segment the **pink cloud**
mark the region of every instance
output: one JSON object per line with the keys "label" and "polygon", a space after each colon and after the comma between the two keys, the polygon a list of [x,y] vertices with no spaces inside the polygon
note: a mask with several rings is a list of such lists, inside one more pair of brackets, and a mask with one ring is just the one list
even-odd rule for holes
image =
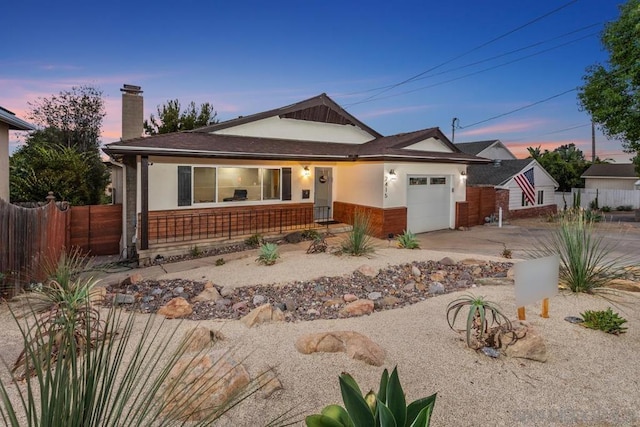
{"label": "pink cloud", "polygon": [[462,130],[457,134],[461,136],[471,136],[490,135],[497,136],[495,135],[515,132],[519,132],[534,129],[545,123],[543,120],[529,120],[527,121],[523,121],[506,123],[487,126],[471,130]]}

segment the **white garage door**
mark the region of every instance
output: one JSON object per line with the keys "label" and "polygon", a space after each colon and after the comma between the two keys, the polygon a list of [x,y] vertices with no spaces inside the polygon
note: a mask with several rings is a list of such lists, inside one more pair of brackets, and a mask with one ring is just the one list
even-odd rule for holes
{"label": "white garage door", "polygon": [[409,230],[414,233],[445,229],[450,228],[451,208],[450,200],[451,196],[451,189],[450,176],[408,176],[408,183],[407,205],[408,211],[407,225]]}

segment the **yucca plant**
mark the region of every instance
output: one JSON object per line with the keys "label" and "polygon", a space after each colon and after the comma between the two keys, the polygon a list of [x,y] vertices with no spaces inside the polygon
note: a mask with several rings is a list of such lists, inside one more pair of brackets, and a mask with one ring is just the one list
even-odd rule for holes
{"label": "yucca plant", "polygon": [[[494,339],[495,335],[493,331],[503,334],[510,333],[513,329],[512,324],[496,303],[484,299],[484,296],[476,296],[472,294],[466,294],[461,297],[454,300],[448,304],[446,314],[448,323],[451,329],[458,332],[465,332],[467,346],[476,350],[480,348],[488,346],[493,347],[499,347],[499,343]],[[470,308],[467,314],[464,329],[455,329],[456,321],[461,310],[466,307]]]}
{"label": "yucca plant", "polygon": [[416,249],[420,247],[419,242],[415,234],[408,230],[404,230],[403,233],[397,236],[397,240],[399,248],[412,249]]}
{"label": "yucca plant", "polygon": [[259,249],[259,254],[256,260],[258,262],[265,265],[273,265],[280,257],[278,249],[278,245],[274,243],[267,242],[262,244]]}
{"label": "yucca plant", "polygon": [[598,293],[609,292],[603,288],[609,281],[624,276],[624,257],[611,257],[612,252],[615,248],[615,243],[608,243],[604,241],[602,236],[595,233],[593,222],[589,218],[589,213],[580,209],[573,209],[562,216],[556,229],[552,230],[548,237],[539,239],[532,250],[527,253],[534,258],[555,255],[560,257],[560,284],[574,292]]}
{"label": "yucca plant", "polygon": [[[188,424],[198,426],[209,425],[229,410],[259,390],[258,379],[253,380],[246,389],[221,405],[209,407],[202,398],[224,381],[228,372],[224,372],[221,379],[204,384],[185,385],[183,379],[195,372],[199,375],[206,375],[209,370],[194,365],[200,353],[187,353],[190,334],[181,341],[177,338],[179,325],[170,328],[164,321],[157,325],[156,316],[149,315],[142,331],[134,334],[135,313],[122,314],[122,310],[112,307],[102,320],[104,326],[95,346],[79,352],[72,328],[64,329],[55,344],[59,349],[59,357],[54,360],[41,358],[35,348],[54,348],[54,341],[39,338],[16,319],[26,347],[26,365],[35,376],[26,378],[26,383],[7,383],[0,379],[0,415],[6,426],[17,427],[27,426],[31,427],[156,426],[184,425],[186,420],[197,414],[198,421]],[[189,361],[185,369],[177,374],[171,370],[181,359]],[[87,336],[95,329],[89,321],[85,326]],[[179,395],[179,399],[168,399],[172,393]],[[180,343],[175,349],[172,343]],[[279,423],[286,419],[281,415]]]}
{"label": "yucca plant", "polygon": [[342,243],[342,251],[354,256],[362,256],[367,255],[375,251],[372,238],[373,232],[373,224],[370,215],[363,210],[357,209],[354,214],[352,229]]}
{"label": "yucca plant", "polygon": [[324,408],[321,413],[308,416],[305,420],[307,427],[429,427],[432,412],[436,401],[437,393],[425,398],[415,400],[407,406],[404,393],[398,375],[396,366],[391,374],[385,369],[382,374],[378,394],[371,390],[364,397],[356,381],[348,373],[342,373],[339,377],[340,386],[344,407],[339,405],[330,405]]}

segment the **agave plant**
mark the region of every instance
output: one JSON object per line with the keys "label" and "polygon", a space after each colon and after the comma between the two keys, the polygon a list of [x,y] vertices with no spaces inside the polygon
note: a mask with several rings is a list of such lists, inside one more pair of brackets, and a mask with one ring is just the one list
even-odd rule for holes
{"label": "agave plant", "polygon": [[[447,307],[447,320],[449,325],[452,330],[466,333],[466,343],[471,348],[478,349],[486,346],[499,347],[499,343],[495,339],[495,333],[510,333],[513,329],[511,322],[503,313],[501,309],[496,303],[486,300],[481,296],[475,296],[471,294],[467,294],[452,301]],[[455,326],[457,318],[461,310],[468,305],[469,311],[467,315],[464,329],[456,329]],[[512,340],[516,337],[512,335]]]}
{"label": "agave plant", "polygon": [[280,256],[278,250],[278,245],[274,243],[266,242],[268,243],[264,243],[260,246],[258,258],[255,260],[258,262],[265,265],[273,265],[277,260]]}
{"label": "agave plant", "polygon": [[308,416],[305,420],[307,427],[397,427],[429,427],[432,412],[436,401],[437,393],[425,398],[415,400],[407,406],[403,389],[402,390],[396,366],[391,374],[385,369],[382,374],[378,394],[370,390],[364,397],[355,379],[346,373],[342,373],[339,378],[344,407],[339,405],[330,405],[324,408],[321,413]]}
{"label": "agave plant", "polygon": [[415,234],[408,230],[404,230],[403,233],[397,236],[397,240],[399,248],[412,249],[416,249],[420,247],[419,242]]}

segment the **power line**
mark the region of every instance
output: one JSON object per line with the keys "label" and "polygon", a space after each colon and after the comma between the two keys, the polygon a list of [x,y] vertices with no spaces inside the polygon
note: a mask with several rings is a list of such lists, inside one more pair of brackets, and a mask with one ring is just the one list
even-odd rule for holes
{"label": "power line", "polygon": [[393,85],[370,96],[359,102],[360,103],[367,101],[376,97],[383,93],[410,82],[426,74],[454,61],[470,54],[495,42],[510,35],[547,17],[554,14],[578,1],[579,0],[572,0],[557,8],[538,17],[530,21],[496,37],[448,60],[418,74]]}
{"label": "power line", "polygon": [[568,90],[567,90],[558,94],[554,95],[544,99],[510,111],[476,122],[466,126],[461,126],[460,129],[465,129],[499,118],[515,113],[549,101],[571,92],[577,91],[577,88],[573,88]]}
{"label": "power line", "polygon": [[562,133],[567,131],[585,127],[592,125],[588,123],[586,124],[577,125],[560,129],[547,132],[539,134],[537,134],[524,138],[525,137],[522,138],[510,139],[509,142],[514,142],[521,141],[527,139],[536,138],[542,136],[550,135],[555,134]]}

